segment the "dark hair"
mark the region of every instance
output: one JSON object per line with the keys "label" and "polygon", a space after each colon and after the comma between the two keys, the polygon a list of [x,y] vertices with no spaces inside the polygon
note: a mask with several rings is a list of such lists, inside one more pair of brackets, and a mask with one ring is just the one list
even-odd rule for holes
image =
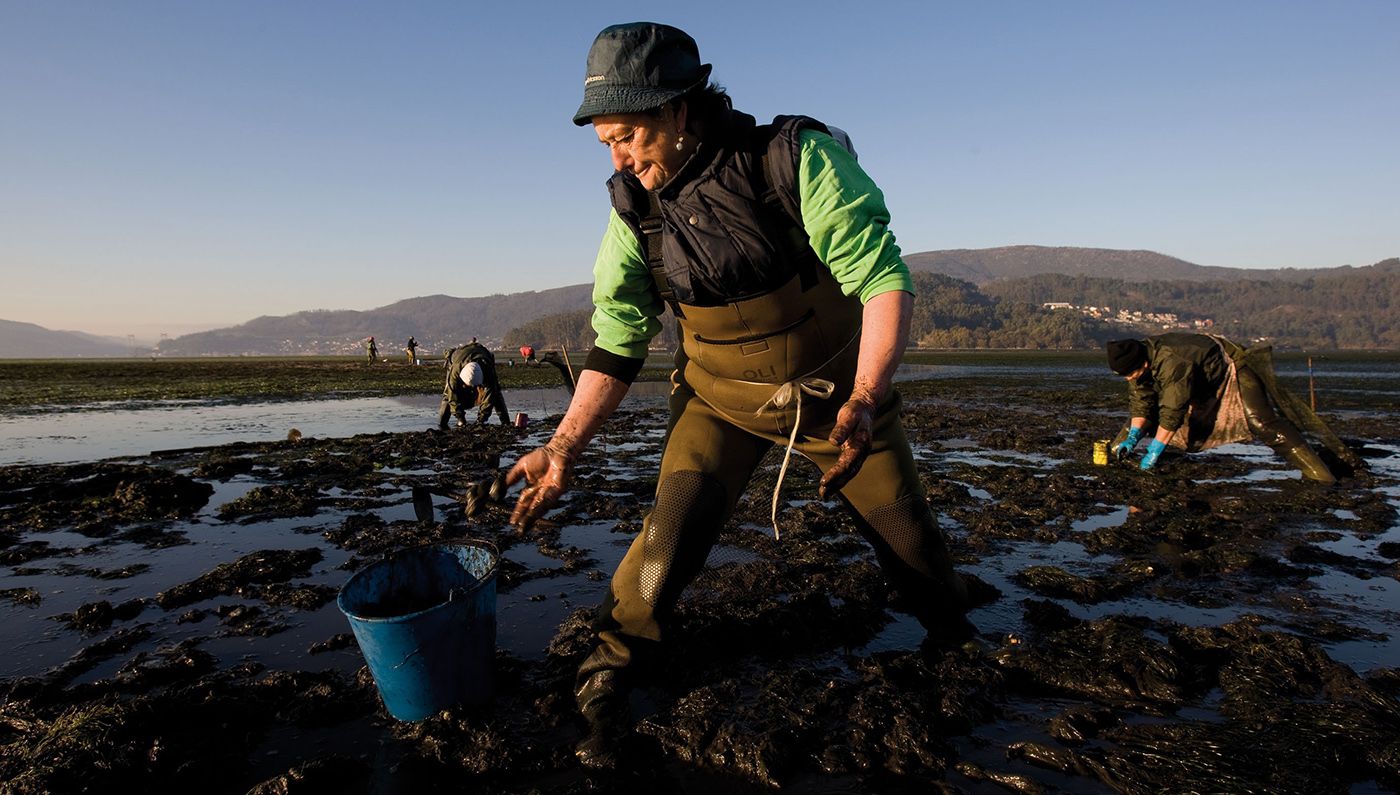
{"label": "dark hair", "polygon": [[673,110],[682,102],[686,103],[688,110],[688,126],[702,128],[714,120],[727,114],[732,111],[732,101],[723,87],[714,81],[696,88],[646,113],[654,118],[660,117],[667,107]]}
{"label": "dark hair", "polygon": [[732,112],[732,101],[724,88],[716,82],[709,82],[707,85],[694,89],[681,97],[688,105],[690,117],[700,125],[704,125]]}

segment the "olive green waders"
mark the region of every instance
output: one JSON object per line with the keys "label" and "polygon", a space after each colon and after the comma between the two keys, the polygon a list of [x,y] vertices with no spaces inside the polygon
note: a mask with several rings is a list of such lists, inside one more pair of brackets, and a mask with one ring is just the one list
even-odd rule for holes
{"label": "olive green waders", "polygon": [[[679,405],[663,458],[655,506],[613,576],[607,608],[598,620],[600,646],[580,670],[584,675],[597,668],[624,668],[631,662],[630,639],[663,640],[663,625],[684,589],[701,570],[720,531],[765,453],[774,445],[785,445],[786,437],[756,433],[733,424],[687,390],[679,388],[671,401]],[[899,397],[893,393],[881,408],[874,424],[870,454],[856,477],[842,489],[841,496],[902,598],[904,607],[932,631],[963,631],[966,596],[918,480],[915,463],[898,416]],[[827,442],[828,426],[800,435],[793,449],[824,471],[835,464],[840,450]]]}
{"label": "olive green waders", "polygon": [[[712,547],[763,456],[774,445],[786,445],[799,413],[795,406],[754,414],[793,373],[802,374],[794,380],[825,379],[836,387],[828,400],[806,399],[793,450],[824,471],[836,463],[840,450],[826,441],[840,407],[850,395],[859,343],[859,304],[829,293],[835,282],[802,292],[794,280],[783,295],[711,308],[687,306],[670,407],[670,421],[653,508],[616,572],[595,625],[599,643],[578,669],[576,696],[593,732],[577,748],[584,763],[600,763],[624,719],[618,715],[627,672],[641,647],[663,640],[667,622],[684,589],[702,569]],[[922,491],[913,456],[899,419],[899,396],[892,390],[875,413],[869,457],[840,494],[908,609],[934,634],[966,638],[972,630],[965,618],[967,599],[962,579],[954,572],[945,541]],[[751,381],[718,377],[714,371],[741,373]],[[812,303],[825,300],[832,311],[812,312]],[[772,335],[753,334],[755,327],[781,329]]]}
{"label": "olive green waders", "polygon": [[1261,380],[1249,367],[1236,366],[1236,374],[1241,398],[1250,430],[1256,439],[1270,447],[1299,471],[1305,479],[1326,484],[1335,483],[1336,478],[1319,456],[1305,440],[1297,427],[1286,418],[1277,413]]}

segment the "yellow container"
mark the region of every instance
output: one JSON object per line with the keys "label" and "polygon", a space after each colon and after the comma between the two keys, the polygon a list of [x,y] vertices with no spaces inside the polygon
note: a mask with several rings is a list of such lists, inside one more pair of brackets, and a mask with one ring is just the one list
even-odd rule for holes
{"label": "yellow container", "polygon": [[1097,465],[1107,465],[1109,462],[1109,450],[1110,440],[1103,439],[1101,440],[1096,440],[1093,445],[1093,463]]}

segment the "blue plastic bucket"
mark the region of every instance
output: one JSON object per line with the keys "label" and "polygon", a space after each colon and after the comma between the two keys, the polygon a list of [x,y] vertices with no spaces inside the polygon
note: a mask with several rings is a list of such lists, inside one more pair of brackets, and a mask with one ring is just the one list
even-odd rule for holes
{"label": "blue plastic bucket", "polygon": [[496,548],[483,542],[468,541],[423,546],[399,551],[353,575],[338,594],[338,606],[346,616],[388,712],[398,720],[417,721],[456,705],[484,703],[491,698],[496,629],[496,575],[499,557]]}

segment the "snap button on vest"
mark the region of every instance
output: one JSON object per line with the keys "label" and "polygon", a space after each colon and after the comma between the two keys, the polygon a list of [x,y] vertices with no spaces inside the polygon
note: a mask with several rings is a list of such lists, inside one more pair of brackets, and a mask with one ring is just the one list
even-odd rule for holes
{"label": "snap button on vest", "polygon": [[688,218],[688,223],[695,226],[698,222],[698,218],[693,215]]}

